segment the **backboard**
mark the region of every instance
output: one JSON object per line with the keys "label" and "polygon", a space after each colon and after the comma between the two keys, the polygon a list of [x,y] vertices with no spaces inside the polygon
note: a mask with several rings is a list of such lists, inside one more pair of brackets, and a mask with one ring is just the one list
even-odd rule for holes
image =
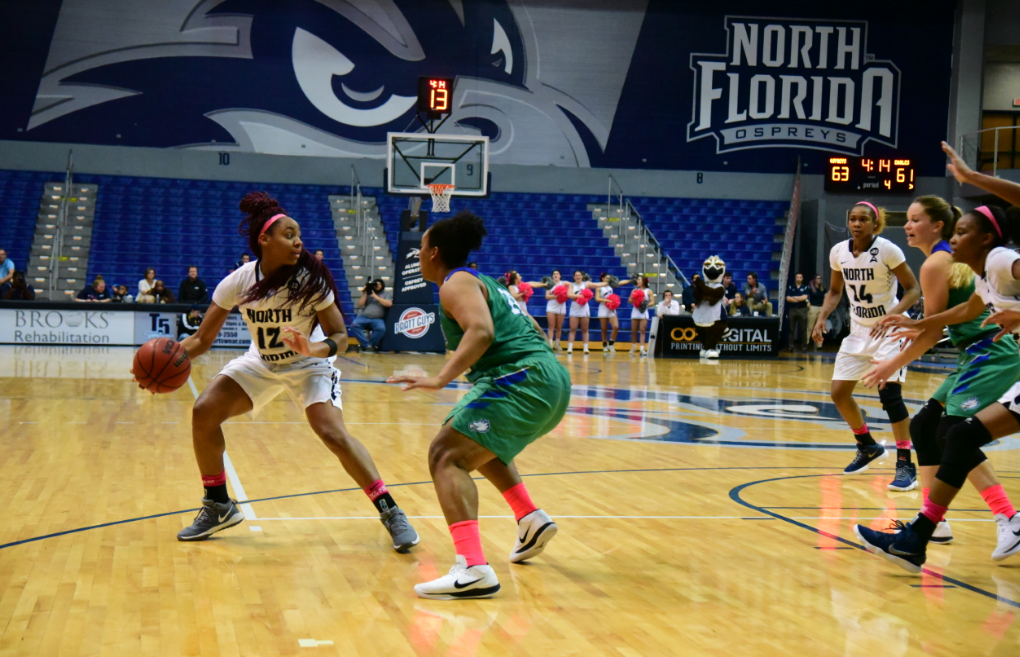
{"label": "backboard", "polygon": [[429,195],[427,185],[433,183],[451,184],[456,186],[452,195],[463,197],[483,197],[488,195],[489,175],[488,138],[484,136],[417,133],[387,133],[387,148],[386,190],[388,194],[406,195]]}

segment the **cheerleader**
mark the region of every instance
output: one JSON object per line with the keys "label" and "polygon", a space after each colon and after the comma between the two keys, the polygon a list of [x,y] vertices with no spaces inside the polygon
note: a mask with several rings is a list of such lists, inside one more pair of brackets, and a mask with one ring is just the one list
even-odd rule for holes
{"label": "cheerleader", "polygon": [[[596,288],[595,299],[598,303],[598,317],[600,322],[603,348],[603,353],[615,353],[615,344],[619,328],[618,316],[615,309],[610,309],[607,304],[609,296],[613,294],[613,288],[610,284],[611,276],[607,273],[602,273],[599,277],[600,286]],[[606,337],[608,333],[607,325],[611,325],[613,331],[607,343]]]}
{"label": "cheerleader", "polygon": [[[635,291],[643,291],[643,298],[633,306],[631,313],[632,344],[630,353],[634,354],[635,348],[640,345],[640,353],[642,357],[647,356],[645,345],[645,336],[649,318],[648,308],[654,305],[654,294],[649,288],[649,278],[645,276],[638,276]],[[635,297],[632,291],[632,304]]]}
{"label": "cheerleader", "polygon": [[524,314],[529,315],[527,307],[527,300],[520,288],[521,280],[520,274],[513,269],[505,274],[505,279],[508,290]]}
{"label": "cheerleader", "polygon": [[548,344],[557,351],[561,350],[560,341],[562,333],[562,329],[566,313],[566,302],[561,302],[553,292],[556,287],[562,283],[562,276],[560,270],[554,269],[551,275],[551,282],[546,286],[545,296],[547,300],[546,311],[548,330]]}
{"label": "cheerleader", "polygon": [[590,288],[592,283],[584,281],[584,273],[580,270],[575,270],[573,274],[573,283],[568,286],[568,298],[572,301],[569,312],[568,349],[566,353],[571,354],[573,347],[575,332],[580,325],[583,341],[583,354],[589,354],[589,331],[590,311],[587,304],[592,295]]}

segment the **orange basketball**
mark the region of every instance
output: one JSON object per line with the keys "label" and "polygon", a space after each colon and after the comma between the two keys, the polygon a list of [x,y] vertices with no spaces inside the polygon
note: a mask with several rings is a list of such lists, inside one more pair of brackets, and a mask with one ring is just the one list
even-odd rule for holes
{"label": "orange basketball", "polygon": [[191,365],[189,356],[180,343],[168,338],[156,338],[142,345],[135,356],[132,370],[140,386],[154,393],[166,393],[175,391],[186,383],[190,374]]}

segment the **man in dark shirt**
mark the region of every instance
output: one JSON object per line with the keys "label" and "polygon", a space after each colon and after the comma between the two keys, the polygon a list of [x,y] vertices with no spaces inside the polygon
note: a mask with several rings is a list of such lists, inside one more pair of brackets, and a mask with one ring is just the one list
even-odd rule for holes
{"label": "man in dark shirt", "polygon": [[737,287],[733,282],[733,278],[732,273],[726,272],[723,277],[722,284],[725,291],[724,294],[725,299],[729,302],[733,300],[738,291]]}
{"label": "man in dark shirt", "polygon": [[[681,314],[692,314],[696,302],[694,294],[694,289],[692,285],[686,285],[681,292]],[[693,274],[692,277],[699,274]]]}
{"label": "man in dark shirt", "polygon": [[788,285],[786,296],[786,303],[789,310],[789,333],[791,350],[806,350],[808,337],[811,332],[808,326],[808,309],[809,287],[804,284],[804,277],[802,273],[796,273],[794,283]]}
{"label": "man in dark shirt", "polygon": [[112,298],[109,290],[107,290],[105,282],[101,276],[97,276],[92,285],[79,292],[76,298],[76,302],[110,302]]}
{"label": "man in dark shirt", "polygon": [[188,268],[188,277],[182,281],[179,287],[178,302],[192,304],[209,304],[209,298],[206,285],[202,280],[198,278],[198,269],[195,265]]}
{"label": "man in dark shirt", "polygon": [[[809,336],[813,332],[814,326],[820,314],[824,300],[827,291],[824,286],[822,275],[816,275],[808,287],[808,294],[809,300],[807,328]],[[818,345],[813,345],[815,349]]]}

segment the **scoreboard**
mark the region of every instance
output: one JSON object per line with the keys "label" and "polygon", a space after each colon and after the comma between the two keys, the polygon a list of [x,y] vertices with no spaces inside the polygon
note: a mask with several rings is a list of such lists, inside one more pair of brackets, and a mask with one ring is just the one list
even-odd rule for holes
{"label": "scoreboard", "polygon": [[454,80],[450,78],[423,77],[418,79],[418,89],[417,110],[432,115],[442,115],[451,113],[450,105],[453,99],[452,93]]}
{"label": "scoreboard", "polygon": [[899,194],[913,193],[915,172],[912,160],[900,158],[829,157],[824,188],[825,192],[865,192]]}

